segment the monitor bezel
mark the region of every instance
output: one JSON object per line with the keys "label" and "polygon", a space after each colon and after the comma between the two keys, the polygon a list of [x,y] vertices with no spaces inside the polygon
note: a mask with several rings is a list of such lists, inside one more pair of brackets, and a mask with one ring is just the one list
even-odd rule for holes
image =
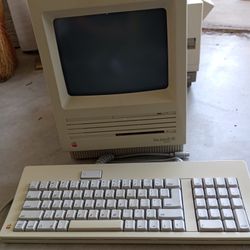
{"label": "monitor bezel", "polygon": [[[44,8],[40,8],[42,11],[43,28],[47,43],[47,52],[48,56],[51,55],[50,60],[51,67],[50,68],[53,72],[56,84],[56,93],[58,91],[61,107],[66,110],[109,107],[124,106],[131,106],[159,104],[160,105],[166,102],[170,104],[175,98],[176,87],[177,79],[175,79],[176,59],[173,52],[179,50],[176,48],[175,29],[174,25],[175,23],[175,18],[173,9],[175,4],[171,1],[154,0],[148,1],[143,0],[134,2],[128,1],[111,1],[105,0],[100,4],[97,0],[87,4],[82,1],[82,8],[78,8],[81,4],[78,0],[75,8],[73,3],[64,2],[58,10],[58,4],[54,4],[46,5],[46,3],[43,4]],[[70,96],[67,91],[66,85],[64,79],[58,50],[56,40],[53,22],[57,18],[83,15],[100,14],[106,12],[116,12],[137,10],[146,9],[155,9],[158,8],[166,9],[167,15],[168,34],[174,34],[172,38],[168,36],[168,41],[169,65],[168,63],[169,81],[168,88],[159,90],[139,92],[134,93],[91,96]],[[45,7],[49,5],[49,9]]]}

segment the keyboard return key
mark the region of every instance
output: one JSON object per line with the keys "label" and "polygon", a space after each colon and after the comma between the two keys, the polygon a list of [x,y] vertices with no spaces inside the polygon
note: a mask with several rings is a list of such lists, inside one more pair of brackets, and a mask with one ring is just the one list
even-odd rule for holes
{"label": "keyboard return key", "polygon": [[71,220],[69,226],[68,231],[81,232],[91,232],[99,231],[106,232],[104,231],[108,232],[113,231],[111,232],[118,231],[123,231],[123,221],[121,220],[91,220],[87,221],[79,220]]}

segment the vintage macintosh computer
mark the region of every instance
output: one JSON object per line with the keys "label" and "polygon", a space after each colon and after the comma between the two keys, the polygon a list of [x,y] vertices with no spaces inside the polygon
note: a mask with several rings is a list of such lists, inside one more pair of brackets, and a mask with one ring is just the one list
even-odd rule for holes
{"label": "vintage macintosh computer", "polygon": [[[118,154],[145,152],[170,152],[181,151],[182,147],[185,142],[186,124],[186,3],[178,7],[169,1],[94,1],[90,3],[86,1],[78,1],[75,7],[71,2],[58,5],[58,1],[48,2],[44,1],[34,2],[30,1],[31,13],[38,45],[51,96],[59,137],[63,149],[71,152],[74,158],[94,158],[107,152]],[[168,6],[167,14],[164,6]]]}
{"label": "vintage macintosh computer", "polygon": [[[51,97],[61,144],[65,150],[71,151],[74,158],[97,157],[106,153],[117,155],[132,154],[174,153],[181,150],[185,142],[186,126],[186,87],[187,13],[187,1],[181,0],[45,0],[41,1],[29,0],[33,25]],[[0,238],[5,242],[40,243],[118,243],[165,244],[250,244],[250,227],[249,223],[250,207],[250,180],[246,164],[241,161],[214,161],[212,162],[159,162],[61,165],[53,166],[29,166],[24,169],[14,200],[0,234]]]}

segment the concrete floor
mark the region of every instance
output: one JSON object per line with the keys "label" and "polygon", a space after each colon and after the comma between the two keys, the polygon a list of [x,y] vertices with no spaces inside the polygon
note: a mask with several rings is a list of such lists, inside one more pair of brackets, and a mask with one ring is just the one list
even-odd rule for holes
{"label": "concrete floor", "polygon": [[214,8],[203,22],[203,27],[207,28],[226,29],[234,29],[250,31],[250,1],[248,0],[212,0],[215,6]]}
{"label": "concrete floor", "polygon": [[[190,152],[190,160],[210,160],[233,159],[243,159],[250,165],[250,114],[248,110],[250,106],[250,76],[249,72],[250,58],[250,35],[244,34],[238,35],[207,33],[202,36],[201,66],[197,81],[188,91],[188,121],[186,150]],[[50,100],[47,94],[42,71],[34,71],[34,55],[19,54],[19,67],[14,77],[7,82],[0,84],[0,157],[1,161],[0,168],[0,207],[13,196],[24,166],[29,165],[74,163],[67,153],[63,152],[60,147],[50,104]],[[0,249],[57,249],[82,249],[82,246],[69,247],[65,245],[58,246],[46,245],[6,245],[0,243]],[[136,248],[131,246],[101,246],[91,245],[87,249],[131,249]],[[208,246],[171,246],[171,249],[212,249]],[[248,249],[241,246],[228,246],[227,249]],[[136,246],[137,249],[152,249],[152,246]],[[165,246],[154,246],[153,249],[165,249]],[[3,220],[6,213],[2,213],[0,219],[0,225]],[[213,249],[226,249],[222,246],[216,246]]]}

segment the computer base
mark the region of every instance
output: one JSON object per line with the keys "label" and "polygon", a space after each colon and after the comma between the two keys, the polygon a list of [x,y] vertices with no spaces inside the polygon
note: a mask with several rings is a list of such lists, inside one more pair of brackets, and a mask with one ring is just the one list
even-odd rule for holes
{"label": "computer base", "polygon": [[125,148],[112,149],[102,150],[79,151],[71,151],[70,154],[73,159],[77,160],[86,159],[97,158],[103,155],[108,154],[113,154],[116,156],[131,154],[148,153],[170,153],[179,152],[183,151],[183,145],[167,145],[169,146],[165,146],[145,147]]}

